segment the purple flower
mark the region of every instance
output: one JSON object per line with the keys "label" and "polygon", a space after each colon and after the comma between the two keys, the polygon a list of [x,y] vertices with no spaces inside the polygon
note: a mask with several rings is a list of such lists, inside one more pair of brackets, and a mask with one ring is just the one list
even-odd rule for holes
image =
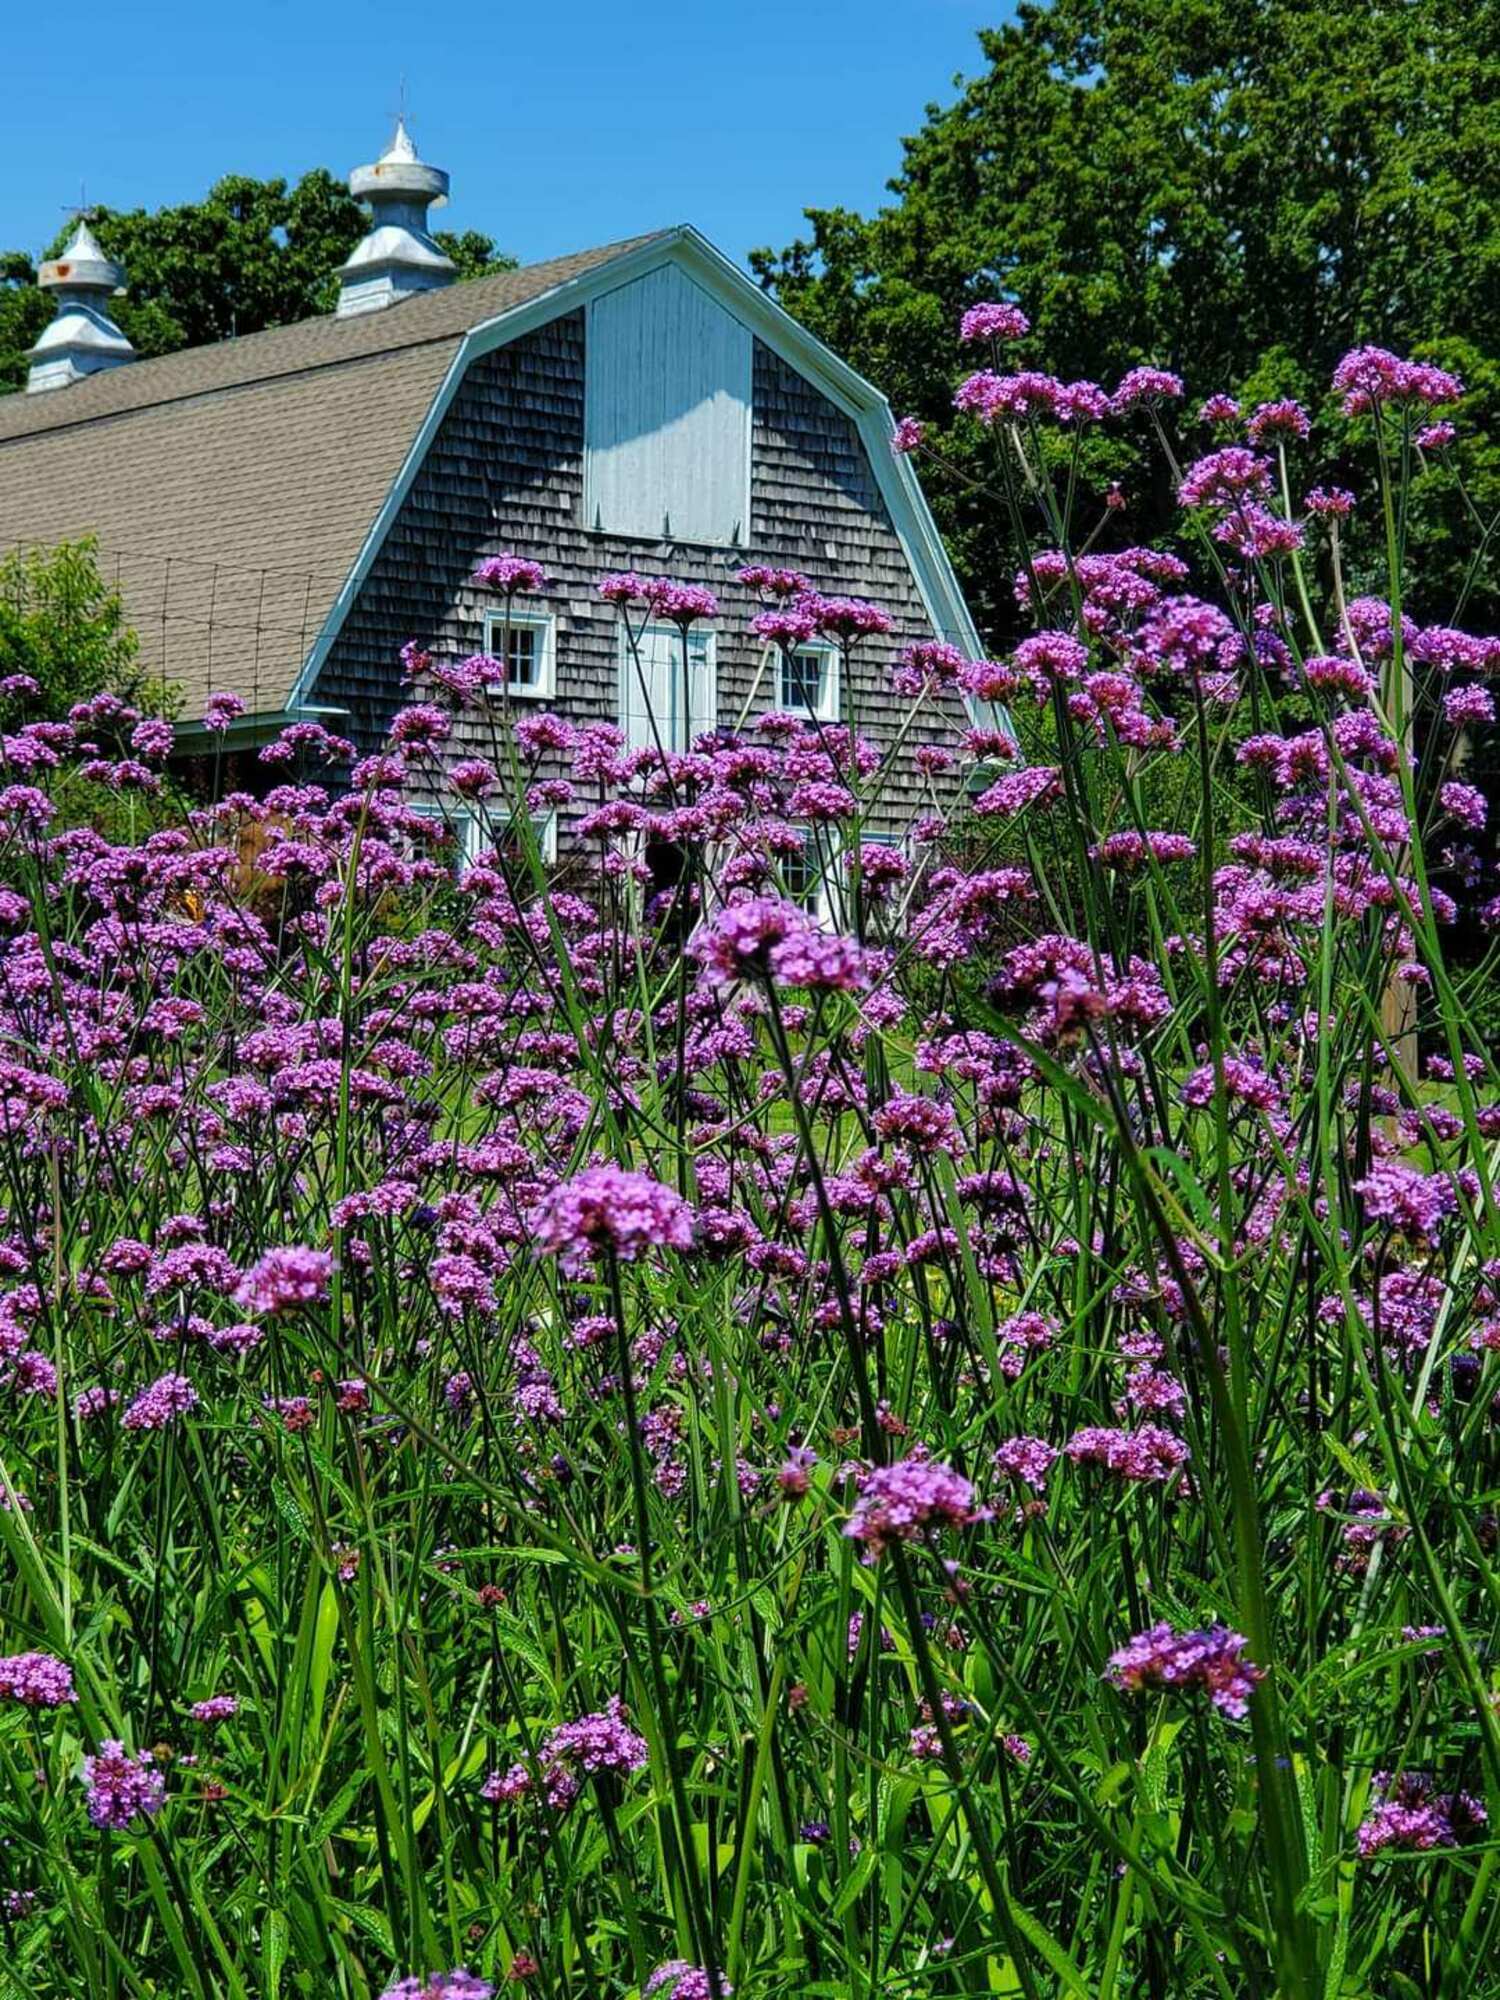
{"label": "purple flower", "polygon": [[1273,470],[1270,460],[1244,447],[1229,446],[1198,460],[1188,468],[1179,487],[1178,497],[1184,507],[1228,507],[1256,495],[1265,495],[1271,491]]}
{"label": "purple flower", "polygon": [[1004,376],[981,369],[961,383],[953,398],[955,408],[970,413],[986,424],[1048,417],[1065,419],[1073,413],[1069,387],[1053,376],[1032,369]]}
{"label": "purple flower", "polygon": [[380,2000],[492,2000],[494,1989],[491,1983],[470,1974],[462,1967],[455,1970],[428,1975],[415,1975],[399,1979],[387,1987]]}
{"label": "purple flower", "polygon": [[132,1756],[116,1738],[103,1740],[97,1753],[84,1759],[83,1777],[85,1782],[88,1817],[97,1828],[123,1829],[138,1817],[153,1817],[160,1811],[165,1799],[165,1780],[148,1752],[143,1751]]}
{"label": "purple flower", "polygon": [[[553,1810],[565,1810],[576,1799],[585,1778],[611,1771],[625,1777],[646,1767],[650,1750],[645,1740],[626,1723],[620,1698],[612,1697],[603,1711],[586,1715],[552,1729],[538,1749],[537,1768],[543,1793]],[[481,1788],[481,1796],[493,1803],[511,1802],[532,1789],[532,1774],[524,1764],[516,1763],[506,1771],[492,1773]]]}
{"label": "purple flower", "polygon": [[544,1253],[560,1254],[567,1263],[608,1252],[624,1261],[633,1261],[652,1248],[691,1249],[695,1240],[694,1210],[679,1194],[647,1175],[607,1164],[588,1168],[547,1195],[531,1217],[536,1246]]}
{"label": "purple flower", "polygon": [[1048,801],[1061,791],[1061,773],[1056,767],[1035,766],[1008,774],[986,790],[973,804],[977,814],[1013,818],[1038,801]]}
{"label": "purple flower", "polygon": [[14,1700],[29,1708],[57,1708],[74,1702],[77,1698],[70,1667],[47,1653],[33,1651],[0,1659],[0,1699]]}
{"label": "purple flower", "polygon": [[810,924],[803,924],[774,946],[770,954],[771,977],[779,984],[815,992],[857,992],[870,984],[868,955],[853,938],[822,932]]}
{"label": "purple flower", "polygon": [[1340,519],[1347,518],[1353,511],[1356,503],[1354,494],[1347,489],[1340,487],[1325,487],[1320,485],[1314,487],[1305,495],[1303,504],[1309,514],[1324,518]]}
{"label": "purple flower", "polygon": [[793,569],[762,564],[750,564],[741,567],[736,573],[739,583],[760,593],[764,599],[778,602],[797,597],[806,597],[812,593],[812,581],[803,573]]}
{"label": "purple flower", "polygon": [[1020,340],[1030,331],[1030,323],[1022,310],[1010,303],[987,301],[968,308],[963,314],[960,322],[959,337],[961,342],[971,343],[983,340]]}
{"label": "purple flower", "polygon": [[1133,368],[1123,377],[1112,398],[1114,414],[1123,414],[1141,405],[1180,398],[1184,390],[1182,379],[1172,372],[1149,366]]}
{"label": "purple flower", "polygon": [[161,719],[147,718],[136,724],[131,733],[131,746],[140,756],[156,761],[166,759],[173,747],[175,733],[172,723]]}
{"label": "purple flower", "polygon": [[170,1371],[136,1394],[127,1407],[121,1421],[122,1428],[129,1430],[158,1430],[166,1428],[197,1405],[200,1399],[194,1386],[181,1374]]}
{"label": "purple flower", "polygon": [[1457,1209],[1457,1197],[1453,1183],[1446,1174],[1425,1175],[1401,1161],[1388,1160],[1375,1163],[1367,1177],[1355,1184],[1355,1192],[1362,1197],[1366,1215],[1370,1220],[1388,1222],[1396,1233],[1423,1242],[1435,1241],[1446,1218]]}
{"label": "purple flower", "polygon": [[786,649],[794,648],[815,638],[819,630],[818,622],[812,610],[803,602],[795,601],[779,603],[757,614],[751,621],[751,630],[758,638]]}
{"label": "purple flower", "polygon": [[[1223,1094],[1228,1101],[1243,1103],[1257,1111],[1270,1111],[1278,1108],[1283,1096],[1277,1085],[1256,1062],[1235,1056],[1226,1056],[1222,1063]],[[1210,1063],[1201,1066],[1190,1075],[1182,1090],[1183,1102],[1198,1109],[1215,1101],[1217,1081],[1214,1066]]]}
{"label": "purple flower", "polygon": [[813,591],[802,601],[815,620],[817,629],[826,635],[851,642],[861,637],[887,634],[895,628],[893,618],[883,608],[861,599],[838,596],[825,596]]}
{"label": "purple flower", "polygon": [[1041,1490],[1058,1455],[1056,1449],[1045,1440],[1034,1436],[1021,1435],[1004,1440],[993,1455],[996,1471],[1021,1480],[1037,1491]]}
{"label": "purple flower", "polygon": [[1247,435],[1254,445],[1281,438],[1304,441],[1310,434],[1311,420],[1305,408],[1296,400],[1284,399],[1259,404],[1246,424]]}
{"label": "purple flower", "polygon": [[699,619],[718,615],[719,607],[714,593],[702,585],[682,583],[667,577],[643,577],[631,570],[606,576],[599,585],[600,596],[622,608],[639,605],[654,615],[686,627]]}
{"label": "purple flower", "polygon": [[194,1721],[205,1724],[214,1724],[231,1719],[239,1711],[239,1702],[235,1696],[224,1694],[210,1696],[192,1705],[190,1715]]}
{"label": "purple flower", "polygon": [[519,594],[538,594],[547,588],[547,577],[541,563],[509,554],[502,554],[482,560],[473,573],[471,580],[478,587],[500,592],[509,597]]}
{"label": "purple flower", "polygon": [[912,1541],[929,1529],[943,1525],[964,1526],[982,1517],[974,1506],[971,1482],[943,1464],[915,1455],[865,1474],[844,1532],[847,1537],[863,1542],[868,1558],[877,1558],[891,1543]]}
{"label": "purple flower", "polygon": [[654,580],[647,586],[647,604],[652,613],[684,628],[700,619],[718,616],[719,607],[716,595],[705,586],[678,582],[663,578]]}
{"label": "purple flower", "polygon": [[1392,404],[1417,404],[1430,407],[1458,401],[1465,391],[1458,376],[1429,364],[1408,362],[1377,346],[1365,346],[1345,354],[1334,369],[1332,388],[1342,395],[1345,415],[1366,414]]}
{"label": "purple flower", "polygon": [[[686,1961],[676,1960],[662,1963],[649,1976],[641,1989],[646,2000],[659,1995],[661,2000],[714,2000],[712,1984],[706,1972]],[[734,1988],[721,1976],[718,1981],[718,1993],[725,1996],[732,1994]]]}
{"label": "purple flower", "polygon": [[1487,802],[1484,794],[1474,786],[1450,780],[1439,788],[1439,802],[1446,814],[1460,825],[1472,831],[1482,830],[1487,820]]}
{"label": "purple flower", "polygon": [[811,1448],[803,1445],[793,1447],[775,1476],[777,1488],[785,1500],[794,1501],[805,1497],[810,1488],[812,1470],[818,1462],[817,1455]]}
{"label": "purple flower", "polygon": [[202,719],[204,728],[209,731],[222,734],[228,730],[232,723],[246,713],[246,706],[241,697],[232,692],[222,691],[209,694],[207,698]]}
{"label": "purple flower", "polygon": [[894,454],[905,455],[917,451],[923,443],[925,434],[924,427],[918,419],[909,416],[899,420],[894,428],[891,440],[891,449]]}
{"label": "purple flower", "polygon": [[1082,1428],[1073,1434],[1064,1448],[1067,1456],[1076,1464],[1097,1466],[1135,1483],[1165,1483],[1175,1478],[1190,1457],[1187,1446],[1172,1433],[1156,1425],[1146,1424],[1133,1431],[1099,1426]]}
{"label": "purple flower", "polygon": [[774,980],[778,986],[805,986],[816,992],[856,992],[871,982],[865,953],[852,938],[841,938],[820,930],[802,909],[780,896],[744,896],[740,902],[732,902],[701,930],[687,950],[701,963],[708,983],[724,993],[745,980]]}
{"label": "purple flower", "polygon": [[325,1300],[335,1264],[331,1253],[302,1246],[289,1246],[266,1251],[244,1277],[234,1293],[235,1304],[243,1311],[265,1315],[275,1315]]}
{"label": "purple flower", "polygon": [[1240,415],[1240,405],[1235,398],[1220,391],[1208,397],[1200,407],[1199,421],[1210,424],[1224,424],[1236,422]]}
{"label": "purple flower", "polygon": [[1235,1718],[1243,1717],[1256,1684],[1264,1677],[1264,1669],[1243,1658],[1248,1641],[1222,1624],[1181,1633],[1162,1621],[1136,1637],[1110,1657],[1108,1678],[1121,1690],[1136,1692],[1152,1688],[1176,1691],[1202,1690],[1222,1713]]}
{"label": "purple flower", "polygon": [[1375,1773],[1374,1784],[1377,1802],[1357,1831],[1358,1854],[1365,1859],[1391,1847],[1414,1852],[1455,1846],[1477,1834],[1489,1822],[1485,1807],[1469,1794],[1458,1791],[1439,1795],[1426,1773],[1408,1772],[1394,1778],[1386,1772]]}
{"label": "purple flower", "polygon": [[695,938],[688,950],[702,964],[709,982],[723,989],[748,979],[770,975],[774,950],[788,939],[810,928],[806,914],[796,905],[781,898],[769,895],[745,898],[727,905]]}
{"label": "purple flower", "polygon": [[1476,684],[1471,684],[1449,690],[1443,697],[1444,716],[1448,723],[1455,727],[1492,723],[1496,717],[1495,699],[1488,690]]}

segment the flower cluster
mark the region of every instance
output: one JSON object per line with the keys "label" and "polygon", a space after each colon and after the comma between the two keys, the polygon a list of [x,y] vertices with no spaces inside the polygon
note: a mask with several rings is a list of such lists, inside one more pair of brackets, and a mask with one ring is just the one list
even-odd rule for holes
{"label": "flower cluster", "polygon": [[1224,1625],[1178,1633],[1169,1623],[1159,1622],[1110,1656],[1109,1675],[1115,1686],[1131,1692],[1154,1689],[1176,1692],[1202,1691],[1215,1707],[1232,1718],[1244,1717],[1256,1684],[1263,1678],[1264,1670],[1244,1657],[1248,1641]]}
{"label": "flower cluster", "polygon": [[672,1190],[647,1175],[606,1164],[587,1169],[553,1189],[535,1211],[532,1220],[535,1244],[541,1251],[571,1259],[607,1254],[629,1262],[658,1247],[689,1251],[695,1242],[693,1208]]}
{"label": "flower cluster", "polygon": [[12,1700],[32,1709],[61,1707],[75,1702],[77,1698],[71,1670],[66,1664],[49,1654],[34,1651],[0,1658],[0,1700]]}
{"label": "flower cluster", "polygon": [[[1084,1969],[1109,1961],[1119,1987],[1321,1989],[1324,1963],[1285,1980],[1261,1816],[1296,1817],[1299,1747],[1317,1746],[1324,1861],[1368,1774],[1346,1706],[1378,1677],[1387,1740],[1435,1769],[1378,1781],[1357,1845],[1406,1862],[1363,1872],[1346,1900],[1349,1961],[1372,1991],[1416,1989],[1429,1936],[1463,1924],[1475,1830],[1473,1689],[1446,1670],[1490,1645],[1500,1280],[1493,1230],[1500,1077],[1484,1026],[1500,881],[1487,788],[1500,649],[1475,608],[1432,603],[1422,564],[1381,581],[1380,531],[1416,425],[1424,482],[1452,477],[1433,413],[1459,385],[1422,365],[1363,349],[1339,375],[1356,420],[1334,461],[1361,491],[1311,483],[1335,407],[1209,395],[1179,470],[1141,469],[1182,507],[1180,550],[1132,544],[1122,487],[1182,414],[1178,378],[1143,364],[1109,392],[982,352],[960,394],[1040,544],[1018,548],[986,644],[929,626],[892,565],[841,577],[821,532],[696,580],[681,548],[588,594],[563,551],[567,604],[624,657],[662,622],[693,713],[657,739],[595,711],[557,656],[556,705],[495,701],[505,663],[414,639],[390,665],[394,713],[344,739],[307,716],[258,749],[237,696],[209,700],[210,755],[165,783],[169,726],[110,695],[50,715],[31,676],[0,678],[0,1363],[12,1646],[0,1665],[0,1725],[22,1783],[0,1807],[1,1898],[22,1984],[87,1991],[101,1963],[167,1992],[204,1936],[209,1979],[255,1984],[284,1942],[283,1987],[478,2000],[502,1981],[693,2000],[748,1987],[845,1984],[839,1946],[887,1903],[963,1967],[1037,1950],[1036,1986],[1063,1962],[1036,1942],[1060,1913]],[[1148,1690],[1256,1724],[1158,1731],[1149,1755],[1152,1796],[1173,1821],[1171,1868],[1130,1910],[1069,1876],[1098,1819],[1056,1760],[1081,1746],[1096,1777],[1134,1759]],[[1224,1626],[1145,1620],[1235,1590],[1253,1526],[1278,1656]],[[1035,1897],[1016,1940],[931,1844],[987,1839]],[[337,1892],[332,1925],[263,1916],[301,1841]],[[529,552],[488,558],[472,581],[507,601],[551,587]],[[973,304],[966,344],[1026,338],[1017,307]],[[85,1886],[62,1913],[20,1878],[44,1854]],[[1317,1933],[1317,1867],[1291,1855],[1292,1901]],[[1047,1725],[1033,1767],[1009,1703]],[[777,1827],[798,1849],[766,1866],[754,1842]],[[84,824],[78,776],[110,794]]]}
{"label": "flower cluster", "polygon": [[890,1465],[879,1467],[860,1476],[857,1498],[842,1532],[862,1544],[867,1558],[877,1558],[893,1543],[910,1542],[939,1526],[963,1527],[981,1518],[970,1482],[947,1466],[915,1454]]}
{"label": "flower cluster", "polygon": [[132,1756],[118,1739],[105,1739],[96,1753],[85,1758],[83,1771],[88,1817],[100,1829],[124,1829],[138,1818],[153,1818],[165,1803],[165,1780],[149,1752],[142,1751]]}
{"label": "flower cluster", "polygon": [[[615,1696],[599,1713],[589,1714],[553,1729],[540,1746],[535,1763],[535,1778],[549,1807],[561,1811],[574,1802],[585,1778],[611,1772],[626,1776],[645,1768],[649,1758],[647,1742],[625,1722],[621,1701]],[[520,1798],[533,1788],[533,1768],[526,1763],[515,1763],[507,1772],[491,1774],[482,1787],[482,1797],[498,1804]]]}
{"label": "flower cluster", "polygon": [[1408,1771],[1395,1776],[1384,1772],[1375,1773],[1374,1787],[1378,1799],[1358,1829],[1357,1844],[1360,1857],[1367,1858],[1388,1849],[1419,1851],[1456,1846],[1477,1836],[1488,1823],[1486,1808],[1466,1792],[1439,1793],[1427,1774]]}
{"label": "flower cluster", "polygon": [[463,1967],[430,1975],[415,1975],[399,1979],[385,1988],[380,2000],[491,2000],[494,1990],[493,1984],[470,1974]]}

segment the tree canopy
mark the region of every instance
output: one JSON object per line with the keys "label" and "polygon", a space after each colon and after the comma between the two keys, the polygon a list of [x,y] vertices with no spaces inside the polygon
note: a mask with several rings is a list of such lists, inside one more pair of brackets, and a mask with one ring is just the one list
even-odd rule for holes
{"label": "tree canopy", "polygon": [[[810,236],[751,258],[759,277],[784,305],[886,389],[898,409],[937,427],[942,448],[970,470],[979,443],[951,412],[957,321],[964,306],[997,294],[1020,302],[1034,325],[1018,362],[1111,385],[1129,365],[1150,361],[1183,373],[1193,398],[1224,388],[1249,396],[1298,395],[1317,408],[1339,353],[1366,340],[1424,353],[1459,369],[1470,385],[1458,457],[1479,512],[1500,507],[1500,375],[1491,350],[1500,295],[1500,7],[1488,0],[1052,0],[979,37],[987,66],[907,140],[891,204],[870,218],[843,209],[809,210]],[[976,509],[934,475],[927,481],[982,618],[1003,622],[1006,577]],[[1452,594],[1463,500],[1441,474],[1417,487],[1437,576]],[[1132,497],[1132,532],[1159,530],[1168,518],[1165,493]],[[1090,455],[1098,491],[1127,468],[1119,446],[1101,442]]]}
{"label": "tree canopy", "polygon": [[[336,271],[369,227],[368,213],[330,172],[319,167],[294,183],[230,174],[217,182],[202,201],[150,210],[90,209],[90,224],[103,247],[126,267],[129,291],[116,304],[116,319],[141,355],[156,355],[296,321],[332,310],[337,292]],[[53,305],[36,284],[36,266],[25,251],[0,252],[0,394],[24,386],[28,350],[52,315]],[[438,231],[435,239],[456,264],[460,279],[513,265],[482,233],[467,231],[457,235]],[[39,262],[63,249],[71,224],[43,252]]]}

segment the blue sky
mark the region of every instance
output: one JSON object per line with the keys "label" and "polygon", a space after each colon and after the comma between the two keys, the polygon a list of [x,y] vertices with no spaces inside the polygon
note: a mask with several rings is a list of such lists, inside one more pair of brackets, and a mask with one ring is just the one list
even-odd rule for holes
{"label": "blue sky", "polygon": [[875,207],[927,102],[951,97],[953,73],[979,67],[976,29],[1007,14],[1007,0],[603,0],[303,0],[252,0],[234,7],[217,0],[74,0],[62,33],[48,7],[22,7],[7,27],[6,146],[13,165],[0,193],[0,248],[40,249],[85,181],[89,200],[126,208],[195,199],[224,171],[291,178],[319,163],[343,173],[382,150],[404,74],[412,130],[425,156],[453,174],[453,198],[439,225],[483,229],[525,262],[675,221],[692,221],[737,260],[755,244],[791,241],[805,206]]}

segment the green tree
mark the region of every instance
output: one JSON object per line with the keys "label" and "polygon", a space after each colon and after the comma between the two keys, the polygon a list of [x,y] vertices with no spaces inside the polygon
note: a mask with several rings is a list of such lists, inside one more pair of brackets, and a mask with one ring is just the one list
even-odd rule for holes
{"label": "green tree", "polygon": [[[951,412],[958,314],[974,300],[1002,294],[1024,304],[1035,329],[1017,359],[1110,386],[1125,368],[1146,360],[1181,371],[1194,398],[1217,389],[1299,395],[1316,406],[1340,352],[1368,339],[1457,365],[1471,384],[1458,459],[1474,503],[1487,520],[1500,505],[1500,375],[1492,345],[1500,294],[1500,6],[1489,0],[1056,0],[1021,6],[1013,24],[980,34],[987,67],[907,140],[891,204],[869,219],[842,209],[809,211],[809,237],[751,258],[759,277],[783,304],[932,427],[942,448],[974,471],[980,442]],[[978,508],[934,474],[927,482],[984,620],[1003,630],[1008,570]],[[1432,615],[1448,612],[1462,583],[1457,548],[1474,537],[1453,479],[1442,470],[1417,483],[1431,565]],[[1131,532],[1159,534],[1171,521],[1169,492],[1132,496]],[[1102,439],[1089,454],[1095,491],[1129,470],[1124,445]]]}
{"label": "green tree", "polygon": [[0,679],[24,675],[36,684],[37,694],[17,698],[27,715],[62,716],[74,702],[108,691],[157,714],[171,712],[165,690],[140,671],[138,638],[127,622],[120,592],[102,578],[92,538],[51,548],[12,550],[0,557]]}
{"label": "green tree", "polygon": [[[336,270],[369,227],[368,213],[327,170],[312,169],[291,187],[283,180],[230,175],[215,183],[203,201],[151,211],[91,210],[91,224],[100,242],[126,269],[129,289],[117,306],[117,321],[143,356],[161,354],[307,318],[332,310],[337,290]],[[26,352],[52,315],[52,304],[36,284],[36,267],[23,251],[0,252],[0,393],[23,387],[27,370]],[[487,236],[469,230],[457,235],[439,231],[436,239],[464,279],[512,265]],[[43,258],[60,252],[69,231],[64,229],[43,252]]]}

